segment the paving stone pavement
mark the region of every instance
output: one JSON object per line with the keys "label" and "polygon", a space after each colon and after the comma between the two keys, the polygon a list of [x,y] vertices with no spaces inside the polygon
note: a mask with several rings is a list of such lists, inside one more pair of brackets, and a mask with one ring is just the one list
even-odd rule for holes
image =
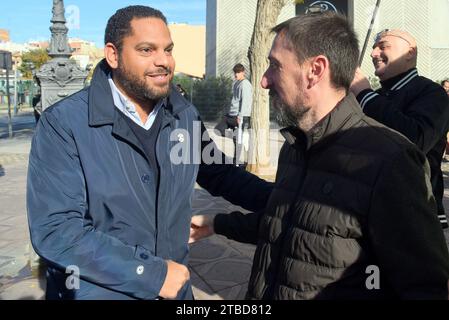
{"label": "paving stone pavement", "polygon": [[[43,299],[45,285],[43,264],[40,264],[38,258],[30,245],[26,213],[25,201],[27,162],[30,143],[30,136],[23,136],[10,140],[0,139],[0,300],[5,299],[11,300],[22,299],[26,300]],[[197,300],[209,299],[214,300],[239,300],[244,298],[249,278],[255,247],[251,245],[245,245],[216,235],[191,245],[190,264],[191,277],[194,293]],[[193,205],[194,214],[202,214],[225,213],[241,209],[220,198],[213,197],[204,190],[197,187],[194,194]],[[444,163],[443,168],[445,175],[445,206],[449,209],[449,163]],[[449,231],[445,231],[445,235],[449,246]]]}

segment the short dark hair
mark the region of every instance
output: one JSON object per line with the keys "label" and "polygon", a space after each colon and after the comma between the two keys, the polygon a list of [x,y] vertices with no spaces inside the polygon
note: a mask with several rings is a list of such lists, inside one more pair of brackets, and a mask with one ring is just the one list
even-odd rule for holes
{"label": "short dark hair", "polygon": [[245,67],[242,64],[238,63],[240,64],[236,64],[233,68],[233,72],[236,73],[243,72],[245,71]]}
{"label": "short dark hair", "polygon": [[285,31],[286,38],[290,41],[297,56],[299,63],[302,64],[306,59],[320,55],[325,55],[328,59],[330,64],[331,78],[331,83],[337,88],[344,88],[348,91],[354,78],[355,72],[358,66],[359,52],[358,38],[349,22],[343,15],[329,12],[315,13],[294,17],[274,27],[272,31],[278,34]]}
{"label": "short dark hair", "polygon": [[162,20],[167,25],[167,21],[164,15],[158,10],[147,6],[135,5],[134,6],[130,6],[117,10],[115,14],[109,18],[106,28],[105,32],[105,36],[104,40],[105,44],[112,43],[116,47],[119,52],[121,52],[124,38],[131,35],[133,31],[131,25],[131,21],[136,18],[136,19],[145,18],[158,18]]}
{"label": "short dark hair", "polygon": [[443,85],[447,82],[449,82],[449,79],[446,79],[441,82],[441,86],[445,86]]}

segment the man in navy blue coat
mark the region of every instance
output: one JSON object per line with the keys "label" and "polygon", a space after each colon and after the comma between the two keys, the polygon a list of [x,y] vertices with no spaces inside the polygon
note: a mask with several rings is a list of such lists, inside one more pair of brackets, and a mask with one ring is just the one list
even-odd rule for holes
{"label": "man in navy blue coat", "polygon": [[[196,181],[214,195],[220,195],[250,210],[262,209],[271,190],[271,185],[231,165],[211,164],[195,160],[207,144],[201,141],[200,133],[206,134],[196,109],[171,86],[175,64],[172,54],[173,45],[165,17],[160,11],[144,6],[130,6],[117,11],[109,20],[105,36],[105,58],[96,69],[90,86],[50,107],[42,114],[33,139],[28,171],[27,202],[29,223],[32,243],[35,250],[47,263],[47,299],[155,299],[164,298],[191,299],[192,293],[187,265],[192,193]],[[200,134],[196,135],[195,128],[199,128]],[[245,198],[240,194],[245,189]]]}

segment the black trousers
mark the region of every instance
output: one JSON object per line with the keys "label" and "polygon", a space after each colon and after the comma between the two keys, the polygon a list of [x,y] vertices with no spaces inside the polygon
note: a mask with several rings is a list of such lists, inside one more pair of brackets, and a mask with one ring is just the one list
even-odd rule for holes
{"label": "black trousers", "polygon": [[215,130],[217,130],[220,134],[221,136],[225,137],[226,135],[226,130],[229,129],[235,130],[238,126],[237,120],[237,116],[233,116],[225,115],[221,121],[215,126]]}

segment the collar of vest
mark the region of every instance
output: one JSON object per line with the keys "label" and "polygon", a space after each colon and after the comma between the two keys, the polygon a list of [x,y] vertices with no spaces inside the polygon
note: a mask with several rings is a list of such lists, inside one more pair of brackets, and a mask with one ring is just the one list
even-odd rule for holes
{"label": "collar of vest", "polygon": [[397,91],[401,89],[407,85],[415,78],[419,76],[418,71],[415,67],[411,69],[390,79],[381,82],[382,87],[384,90]]}
{"label": "collar of vest", "polygon": [[317,146],[336,137],[338,133],[347,128],[349,128],[363,117],[363,114],[357,101],[353,94],[349,94],[341,101],[336,105],[334,109],[319,122],[309,131],[305,132],[296,127],[288,127],[281,130],[281,133],[290,145],[299,145],[308,150]]}

